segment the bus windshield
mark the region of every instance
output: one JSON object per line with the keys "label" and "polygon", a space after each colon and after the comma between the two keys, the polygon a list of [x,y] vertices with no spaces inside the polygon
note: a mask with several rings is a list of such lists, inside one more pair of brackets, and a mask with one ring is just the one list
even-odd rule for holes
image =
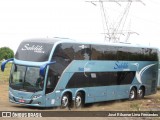
{"label": "bus windshield", "polygon": [[44,86],[44,79],[43,77],[39,75],[39,67],[32,67],[19,65],[13,64],[10,77],[10,87],[15,90],[19,90],[29,92],[33,92],[42,91]]}

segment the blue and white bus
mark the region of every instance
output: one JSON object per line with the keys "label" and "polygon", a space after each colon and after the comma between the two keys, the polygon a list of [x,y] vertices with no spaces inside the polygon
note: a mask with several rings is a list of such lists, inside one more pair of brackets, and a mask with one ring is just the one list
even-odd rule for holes
{"label": "blue and white bus", "polygon": [[87,103],[91,103],[105,101],[121,99],[126,99],[133,100],[137,98],[142,98],[147,95],[155,94],[157,90],[158,70],[158,51],[156,48],[146,47],[142,47],[134,45],[126,44],[120,44],[115,43],[111,44],[104,44],[76,42],[76,41],[59,38],[48,39],[36,39],[26,40],[21,42],[15,55],[15,58],[4,61],[1,66],[1,70],[4,71],[6,63],[13,60],[9,81],[9,101],[13,103],[22,104],[30,106],[44,107],[48,107],[61,106],[62,108],[69,107],[73,105],[77,108],[81,107]]}

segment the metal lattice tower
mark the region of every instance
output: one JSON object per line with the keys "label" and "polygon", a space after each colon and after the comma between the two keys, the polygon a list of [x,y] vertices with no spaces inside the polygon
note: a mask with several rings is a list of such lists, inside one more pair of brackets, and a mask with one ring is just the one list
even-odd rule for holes
{"label": "metal lattice tower", "polygon": [[[120,42],[121,36],[126,36],[126,38],[122,41],[124,42],[128,42],[128,40],[131,34],[132,34],[136,33],[138,36],[138,33],[130,31],[125,31],[124,33],[124,26],[126,22],[129,12],[132,2],[141,2],[144,6],[145,4],[140,0],[96,0],[98,1],[94,0],[96,1],[87,1],[85,2],[89,2],[96,6],[98,2],[100,6],[100,7],[103,24],[104,36],[105,41],[112,42]],[[121,16],[120,17],[115,24],[114,22],[113,25],[109,24],[109,16],[107,16],[107,12],[106,12],[104,4],[106,2],[113,2],[117,4],[119,5],[117,6],[121,6],[121,3],[124,2],[126,3],[126,5],[123,11]]]}

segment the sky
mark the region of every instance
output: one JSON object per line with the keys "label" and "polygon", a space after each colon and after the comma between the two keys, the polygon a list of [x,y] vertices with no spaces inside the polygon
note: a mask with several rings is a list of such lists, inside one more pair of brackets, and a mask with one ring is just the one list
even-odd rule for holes
{"label": "sky", "polygon": [[[46,38],[61,37],[74,39],[78,41],[97,42],[105,42],[104,38],[104,34],[102,15],[100,10],[99,3],[90,4],[90,2],[86,2],[86,0],[0,0],[0,47],[5,47],[3,46],[10,47],[15,53],[19,45],[22,40],[33,38]],[[160,9],[160,0],[143,0],[143,4],[139,2],[133,2],[130,8],[129,14],[127,18],[128,22],[128,28],[132,31],[136,33],[131,35],[128,42],[138,44],[154,46],[160,48],[160,17],[159,13]],[[107,18],[110,18],[111,24],[116,23],[119,19],[120,14],[116,13],[123,13],[119,9],[123,9],[123,2],[119,4],[106,2],[104,3],[107,4],[105,9],[107,13]],[[109,14],[115,16],[116,19],[110,17]]]}

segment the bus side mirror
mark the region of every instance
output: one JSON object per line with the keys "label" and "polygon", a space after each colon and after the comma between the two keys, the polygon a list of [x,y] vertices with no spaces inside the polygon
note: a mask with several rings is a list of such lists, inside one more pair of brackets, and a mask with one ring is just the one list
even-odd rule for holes
{"label": "bus side mirror", "polygon": [[14,60],[14,58],[12,58],[7,60],[6,60],[2,62],[1,66],[1,70],[3,73],[5,69],[5,65],[9,62]]}
{"label": "bus side mirror", "polygon": [[54,62],[49,62],[45,64],[44,63],[41,67],[40,65],[40,75],[44,77],[45,76],[45,72],[46,68],[48,65],[56,63],[56,61],[52,61]]}

